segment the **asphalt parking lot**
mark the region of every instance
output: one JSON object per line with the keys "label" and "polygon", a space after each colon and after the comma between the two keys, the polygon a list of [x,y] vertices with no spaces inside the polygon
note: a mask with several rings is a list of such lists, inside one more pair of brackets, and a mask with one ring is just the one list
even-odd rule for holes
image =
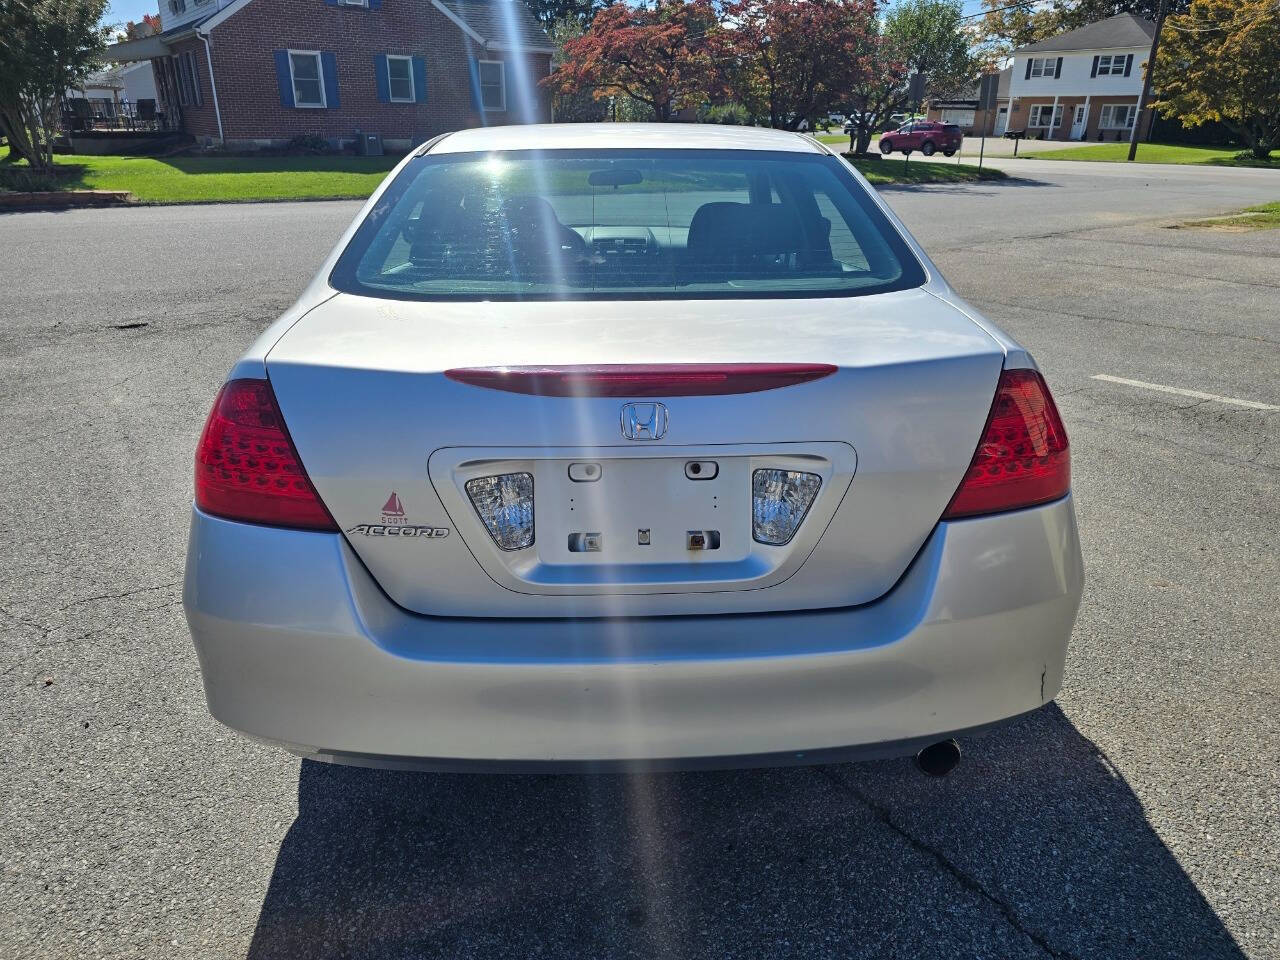
{"label": "asphalt parking lot", "polygon": [[827,767],[621,777],[441,776],[326,767],[247,742],[209,719],[179,601],[194,444],[215,391],[234,357],[297,293],[359,205],[320,203],[122,209],[0,216],[0,526],[5,540],[0,575],[0,955],[7,957],[593,957],[1280,958],[1280,670],[1277,584],[1280,580],[1280,230],[1238,234],[1167,225],[1280,197],[1273,171],[1111,166],[1026,160],[1013,183],[889,190],[885,195],[961,292],[1033,351],[1053,386],[1069,430],[1088,581],[1060,700],[1026,719],[965,745],[965,761],[947,779],[925,779],[907,760]]}

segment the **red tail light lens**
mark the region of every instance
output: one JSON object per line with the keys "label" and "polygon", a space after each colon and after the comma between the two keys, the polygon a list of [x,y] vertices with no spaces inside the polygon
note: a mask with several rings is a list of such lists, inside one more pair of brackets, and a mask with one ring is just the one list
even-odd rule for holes
{"label": "red tail light lens", "polygon": [[445,376],[457,382],[520,394],[559,397],[652,397],[725,395],[758,392],[812,381],[834,374],[837,368],[831,364],[809,363],[690,364],[619,364],[522,367],[457,368],[445,371]]}
{"label": "red tail light lens", "polygon": [[290,438],[269,381],[241,379],[227,382],[219,393],[204,428],[196,454],[195,503],[204,512],[229,519],[277,526],[319,530],[337,530],[336,526],[306,474]]}
{"label": "red tail light lens", "polygon": [[1070,489],[1070,462],[1067,436],[1061,418],[1043,378],[1034,370],[1018,369],[1002,372],[985,430],[965,477],[943,516],[947,520],[1026,507],[1060,498]]}

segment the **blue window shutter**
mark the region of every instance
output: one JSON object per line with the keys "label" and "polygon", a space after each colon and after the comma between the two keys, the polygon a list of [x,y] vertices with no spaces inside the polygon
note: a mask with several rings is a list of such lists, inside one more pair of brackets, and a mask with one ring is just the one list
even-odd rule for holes
{"label": "blue window shutter", "polygon": [[322,72],[324,82],[326,105],[331,109],[340,107],[336,59],[335,53],[325,51],[321,53]]}
{"label": "blue window shutter", "polygon": [[380,8],[381,4],[381,0],[368,0],[368,8],[371,10],[376,10]]}
{"label": "blue window shutter", "polygon": [[1128,54],[1126,59],[1123,76],[1127,77],[1130,76],[1133,59],[1133,54]]}
{"label": "blue window shutter", "polygon": [[277,50],[273,54],[280,97],[283,107],[293,108],[295,104],[287,50]]}
{"label": "blue window shutter", "polygon": [[1030,79],[1031,75],[1032,67],[1032,58],[1028,58],[1026,65],[1026,70],[1024,79]]}
{"label": "blue window shutter", "polygon": [[335,6],[338,4],[338,0],[325,0],[326,4],[333,6]]}
{"label": "blue window shutter", "polygon": [[415,98],[417,103],[427,103],[427,82],[425,61],[424,57],[414,56],[412,60],[412,64]]}
{"label": "blue window shutter", "polygon": [[376,81],[377,97],[380,102],[390,102],[389,77],[389,71],[387,57],[383,54],[378,54],[373,57]]}
{"label": "blue window shutter", "polygon": [[471,95],[473,108],[478,111],[482,111],[482,99],[479,74],[478,59],[474,57],[469,57],[468,60],[470,77]]}
{"label": "blue window shutter", "polygon": [[1096,54],[1092,61],[1091,78],[1096,78],[1098,70],[1100,57]]}
{"label": "blue window shutter", "polygon": [[1058,56],[1056,63],[1054,79],[1059,79],[1061,75],[1061,72],[1064,58]]}

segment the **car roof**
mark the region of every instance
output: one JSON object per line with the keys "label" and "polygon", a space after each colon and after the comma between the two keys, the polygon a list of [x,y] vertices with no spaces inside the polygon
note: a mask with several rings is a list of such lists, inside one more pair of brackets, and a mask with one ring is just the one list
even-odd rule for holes
{"label": "car roof", "polygon": [[802,134],[757,127],[676,123],[565,123],[471,128],[448,134],[429,149],[431,154],[457,153],[502,150],[639,149],[704,149],[782,151],[806,153],[825,153],[817,142]]}

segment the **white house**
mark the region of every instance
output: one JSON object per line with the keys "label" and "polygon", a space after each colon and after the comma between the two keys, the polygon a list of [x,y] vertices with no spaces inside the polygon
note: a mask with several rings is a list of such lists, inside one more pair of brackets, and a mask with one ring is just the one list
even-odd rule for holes
{"label": "white house", "polygon": [[97,72],[87,77],[79,91],[69,91],[69,96],[82,96],[89,100],[97,114],[105,118],[112,118],[122,113],[136,110],[137,102],[141,99],[157,100],[157,92],[150,63],[144,62],[123,64]]}
{"label": "white house", "polygon": [[1143,82],[1143,68],[1155,30],[1153,22],[1128,14],[1123,14],[1014,50],[1007,113],[997,118],[996,131],[1024,130],[1028,136],[1062,140],[1129,139]]}

